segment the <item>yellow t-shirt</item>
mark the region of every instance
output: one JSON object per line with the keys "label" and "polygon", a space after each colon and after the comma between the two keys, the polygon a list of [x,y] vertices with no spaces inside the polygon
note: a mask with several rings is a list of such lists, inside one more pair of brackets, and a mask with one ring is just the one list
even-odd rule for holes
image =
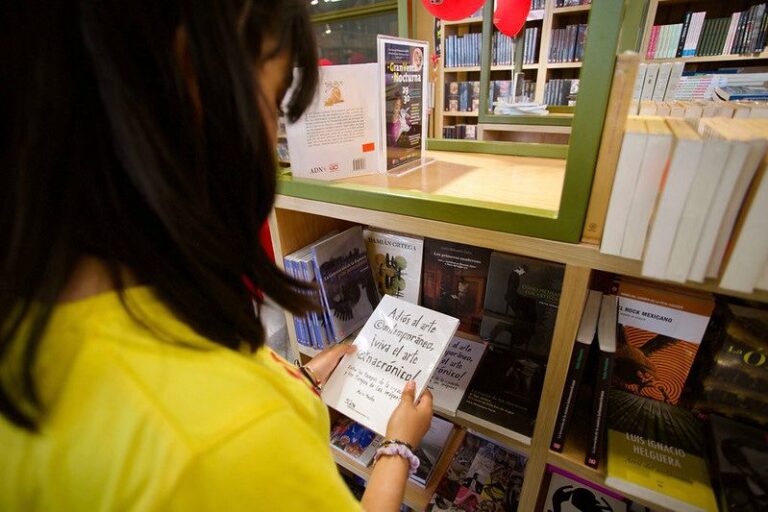
{"label": "yellow t-shirt", "polygon": [[17,429],[0,416],[0,509],[4,511],[147,511],[330,510],[337,511],[360,510],[360,505],[346,487],[335,466],[329,446],[329,421],[327,409],[294,368],[265,347],[250,358],[209,342],[175,319],[148,288],[139,287],[126,291],[127,300],[151,326],[151,330],[136,323],[122,305],[115,292],[57,306],[43,340],[35,370],[47,416],[38,435]]}

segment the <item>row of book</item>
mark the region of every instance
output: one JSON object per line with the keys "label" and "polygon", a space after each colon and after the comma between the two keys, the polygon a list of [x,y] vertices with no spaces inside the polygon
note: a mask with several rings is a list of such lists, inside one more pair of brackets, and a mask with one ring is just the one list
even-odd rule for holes
{"label": "row of book", "polygon": [[[554,7],[558,8],[563,7],[567,7],[587,5],[591,5],[591,0],[554,0]],[[543,7],[543,0],[542,2],[542,9]]]}
{"label": "row of book", "polygon": [[526,64],[534,64],[538,62],[538,48],[539,34],[540,30],[539,27],[530,27],[525,29],[524,38],[523,63]]}
{"label": "row of book", "polygon": [[[542,10],[545,8],[545,4],[546,0],[532,0],[531,5],[531,10],[534,11]],[[559,1],[561,0],[557,0],[555,1]]]}
{"label": "row of book", "polygon": [[744,119],[763,119],[768,118],[768,103],[762,102],[736,101],[710,100],[694,100],[692,101],[641,101],[638,106],[639,116],[654,116],[680,118],[684,118],[696,123],[702,118],[714,117]]}
{"label": "row of book", "polygon": [[[514,44],[512,38],[500,32],[495,31],[492,38],[492,42],[491,65],[512,65],[514,62]],[[472,65],[480,65],[479,56],[476,64],[469,64]]]}
{"label": "row of book", "polygon": [[[481,62],[482,33],[469,33],[462,35],[450,35],[445,38],[444,61],[444,68],[447,69],[457,67],[480,66]],[[506,56],[507,50],[498,50],[507,44],[504,40],[500,39],[498,48],[494,46],[494,50],[502,51]],[[508,53],[511,55],[511,48]],[[511,46],[511,39],[509,43]]]}
{"label": "row of book", "polygon": [[477,124],[468,124],[460,123],[453,125],[443,125],[443,139],[477,140]]}
{"label": "row of book", "polygon": [[479,112],[480,90],[480,81],[452,81],[445,84],[444,109],[447,112]]}
{"label": "row of book", "polygon": [[553,79],[546,82],[544,97],[544,103],[548,105],[575,105],[576,97],[578,93],[579,79]]}
{"label": "row of book", "polygon": [[643,63],[639,64],[637,76],[633,90],[633,100],[634,110],[630,109],[631,114],[637,114],[637,107],[641,101],[648,101],[652,100],[657,102],[674,100],[682,77],[684,66],[684,62],[676,62],[674,63],[651,63],[647,64]]}
{"label": "row of book", "polygon": [[721,288],[750,294],[755,288],[768,289],[768,239],[764,236],[768,214],[768,178],[764,178],[768,161],[764,161],[768,144],[768,122],[760,119],[705,118],[699,121],[698,131],[684,119],[630,118],[627,123],[614,178],[600,251],[642,261],[642,275],[658,279],[701,282],[706,278],[718,279]]}
{"label": "row of book", "polygon": [[551,63],[576,62],[580,62],[583,58],[584,50],[587,34],[587,24],[579,24],[577,25],[569,25],[561,29],[553,29],[551,36],[548,61]]}
{"label": "row of book", "polygon": [[682,23],[653,26],[646,55],[647,59],[667,59],[683,57],[758,53],[764,51],[768,30],[768,11],[764,2],[741,12],[735,12],[729,17],[706,19],[706,11],[687,12]]}

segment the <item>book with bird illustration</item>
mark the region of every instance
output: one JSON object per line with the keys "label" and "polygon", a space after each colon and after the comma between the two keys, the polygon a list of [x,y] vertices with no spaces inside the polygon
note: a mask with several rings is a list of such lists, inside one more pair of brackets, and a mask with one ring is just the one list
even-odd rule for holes
{"label": "book with bird illustration", "polygon": [[368,253],[369,262],[373,272],[375,281],[380,295],[391,295],[415,304],[419,303],[424,241],[422,237],[410,236],[369,227],[363,231]]}
{"label": "book with bird illustration", "polygon": [[619,299],[617,348],[614,361],[613,384],[616,388],[673,405],[678,403],[691,367],[707,328],[714,306],[712,296],[680,291],[671,288],[654,286],[622,278],[615,286]]}
{"label": "book with bird illustration", "polygon": [[341,233],[317,243],[312,250],[312,255],[316,277],[320,286],[321,296],[326,316],[336,342],[340,342],[364,324],[379,302],[379,296],[368,260],[361,226],[354,226]]}

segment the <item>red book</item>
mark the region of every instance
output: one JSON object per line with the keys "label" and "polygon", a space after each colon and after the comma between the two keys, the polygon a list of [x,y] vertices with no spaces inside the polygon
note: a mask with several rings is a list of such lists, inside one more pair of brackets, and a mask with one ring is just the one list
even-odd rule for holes
{"label": "red book", "polygon": [[646,57],[646,59],[653,59],[655,58],[658,39],[661,28],[661,25],[654,25],[652,29],[648,46]]}

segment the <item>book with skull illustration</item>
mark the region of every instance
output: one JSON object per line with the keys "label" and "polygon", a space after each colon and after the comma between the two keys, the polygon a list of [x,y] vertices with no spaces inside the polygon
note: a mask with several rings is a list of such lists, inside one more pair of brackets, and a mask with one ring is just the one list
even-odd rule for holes
{"label": "book with skull illustration", "polygon": [[368,260],[361,226],[355,226],[343,232],[319,242],[312,248],[312,257],[326,318],[333,334],[334,341],[340,342],[364,324],[379,302],[379,297]]}
{"label": "book with skull illustration", "polygon": [[421,273],[423,254],[423,237],[409,236],[369,227],[363,233],[367,248],[369,261],[380,295],[392,295],[418,305],[420,295]]}

